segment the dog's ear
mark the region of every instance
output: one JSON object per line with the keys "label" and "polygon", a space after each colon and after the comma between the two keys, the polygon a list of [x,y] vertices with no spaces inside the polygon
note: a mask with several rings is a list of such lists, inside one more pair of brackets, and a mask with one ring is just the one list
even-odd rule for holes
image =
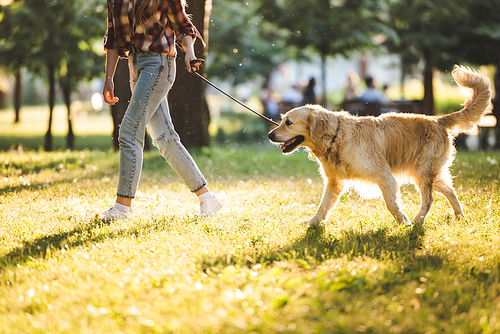
{"label": "dog's ear", "polygon": [[318,141],[325,133],[327,129],[327,120],[319,114],[313,112],[308,116],[308,120],[310,131],[310,136],[313,141]]}

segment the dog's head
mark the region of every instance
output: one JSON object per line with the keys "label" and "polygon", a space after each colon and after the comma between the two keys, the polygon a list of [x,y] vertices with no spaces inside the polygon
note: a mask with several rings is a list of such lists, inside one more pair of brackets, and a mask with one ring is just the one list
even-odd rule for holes
{"label": "dog's head", "polygon": [[317,142],[321,140],[326,135],[335,136],[338,124],[338,120],[334,113],[327,110],[319,106],[313,105],[307,105],[290,110],[284,115],[280,125],[268,134],[268,138],[274,143],[283,143],[280,148],[285,153],[291,153],[299,147],[304,146],[313,149],[317,146]]}

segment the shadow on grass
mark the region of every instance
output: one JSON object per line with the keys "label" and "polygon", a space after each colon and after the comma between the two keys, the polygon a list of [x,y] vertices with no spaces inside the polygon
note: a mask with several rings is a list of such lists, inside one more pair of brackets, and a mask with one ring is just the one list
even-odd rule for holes
{"label": "shadow on grass", "polygon": [[[389,234],[387,228],[362,232],[352,230],[344,232],[341,238],[337,238],[326,233],[323,225],[309,226],[302,238],[283,248],[266,252],[256,249],[252,255],[234,256],[226,254],[215,258],[204,258],[200,264],[203,270],[231,265],[251,267],[256,264],[267,265],[281,261],[305,261],[310,264],[318,264],[332,258],[366,256],[373,258],[385,258],[398,259],[406,262],[415,260],[415,251],[422,247],[422,243],[425,233],[425,228],[421,225],[415,225],[411,227],[407,227],[395,234]],[[440,265],[443,261],[440,257],[427,258],[435,265]]]}
{"label": "shadow on grass", "polygon": [[[11,193],[15,193],[20,192],[24,190],[32,191],[46,189],[50,188],[55,187],[62,184],[73,183],[75,179],[75,177],[71,175],[68,175],[55,182],[32,182],[24,184],[13,185],[6,185],[0,188],[0,196],[2,196]],[[86,175],[77,177],[79,181],[85,180],[89,180],[98,179],[102,177],[108,176],[110,177],[116,174],[116,170],[112,169],[110,172],[109,169],[106,173],[98,172],[90,172]]]}
{"label": "shadow on grass", "polygon": [[53,253],[60,252],[62,249],[69,250],[76,247],[85,246],[117,238],[142,235],[155,232],[159,229],[164,229],[169,220],[158,221],[154,220],[139,226],[125,227],[118,229],[104,229],[114,223],[104,223],[93,218],[89,222],[76,225],[72,230],[44,236],[34,240],[26,241],[22,245],[15,248],[8,253],[0,257],[0,273],[8,268],[17,266],[18,264],[23,265],[31,261],[41,260],[50,258]]}

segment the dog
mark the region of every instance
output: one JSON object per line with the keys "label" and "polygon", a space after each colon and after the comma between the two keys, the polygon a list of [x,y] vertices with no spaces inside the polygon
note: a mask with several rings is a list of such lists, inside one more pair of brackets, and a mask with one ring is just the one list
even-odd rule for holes
{"label": "dog", "polygon": [[[489,79],[478,71],[457,64],[451,74],[459,86],[473,89],[473,95],[465,101],[463,109],[447,115],[433,116],[417,114],[387,113],[377,117],[357,117],[343,111],[335,112],[327,110],[317,105],[307,105],[290,110],[283,116],[280,125],[267,134],[270,141],[276,144],[282,144],[280,148],[284,154],[289,154],[302,146],[306,147],[319,164],[324,181],[324,189],[321,201],[316,213],[307,223],[314,224],[322,222],[339,199],[346,187],[346,180],[358,180],[378,185],[388,209],[398,223],[408,225],[424,222],[433,201],[433,190],[442,193],[449,201],[457,218],[465,217],[453,186],[449,169],[455,156],[454,138],[458,133],[471,130],[491,107],[491,95]],[[413,179],[421,194],[421,208],[410,223],[406,214],[400,210],[400,190],[396,180],[404,177]]]}

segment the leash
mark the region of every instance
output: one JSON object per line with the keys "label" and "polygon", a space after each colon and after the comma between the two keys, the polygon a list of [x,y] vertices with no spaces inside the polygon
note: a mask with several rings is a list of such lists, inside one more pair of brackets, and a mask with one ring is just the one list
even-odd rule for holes
{"label": "leash", "polygon": [[[235,102],[239,104],[253,113],[262,118],[268,122],[273,124],[277,126],[280,124],[267,117],[255,111],[232,96],[225,92],[207,79],[201,75],[196,71],[191,72],[194,74],[210,85],[217,90]],[[204,63],[204,59],[198,59],[191,61],[191,66],[193,66],[198,63],[200,68]]]}

